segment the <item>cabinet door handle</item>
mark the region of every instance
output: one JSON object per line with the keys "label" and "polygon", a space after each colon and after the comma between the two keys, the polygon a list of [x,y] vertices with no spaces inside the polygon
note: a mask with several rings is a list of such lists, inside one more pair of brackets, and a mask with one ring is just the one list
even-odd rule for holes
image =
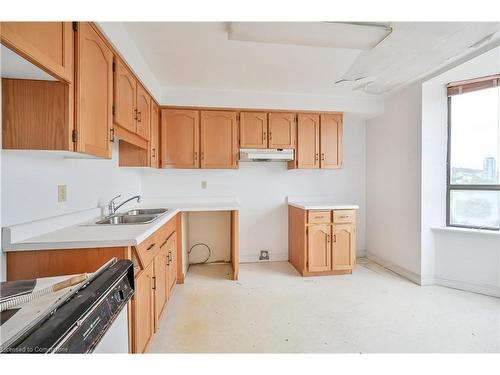
{"label": "cabinet door handle", "polygon": [[317,152],[315,155],[315,161],[318,161],[319,159],[319,155]]}
{"label": "cabinet door handle", "polygon": [[336,243],[336,235],[334,235],[333,242]]}
{"label": "cabinet door handle", "polygon": [[273,132],[269,131],[268,136],[269,137],[269,141],[273,140],[272,139],[272,133]]}
{"label": "cabinet door handle", "polygon": [[134,120],[137,120],[138,116],[137,117],[138,111],[139,110],[135,109],[134,108],[133,115]]}
{"label": "cabinet door handle", "polygon": [[156,290],[156,276],[153,276],[152,279],[153,280],[153,284],[152,289],[155,290]]}
{"label": "cabinet door handle", "polygon": [[114,143],[115,139],[114,134],[114,128],[111,128],[110,131],[110,142],[113,143]]}
{"label": "cabinet door handle", "polygon": [[145,250],[148,251],[154,247],[155,245],[155,243],[153,243]]}
{"label": "cabinet door handle", "polygon": [[325,160],[325,156],[323,152],[321,155],[321,160],[324,161]]}
{"label": "cabinet door handle", "polygon": [[204,160],[204,152],[201,152],[201,160]]}
{"label": "cabinet door handle", "polygon": [[155,152],[155,148],[152,148],[152,157],[155,158],[156,157]]}
{"label": "cabinet door handle", "polygon": [[197,161],[198,157],[198,156],[197,152],[194,152],[194,160]]}
{"label": "cabinet door handle", "polygon": [[331,241],[331,235],[329,234],[327,234],[327,243],[330,243]]}
{"label": "cabinet door handle", "polygon": [[138,122],[142,122],[142,114],[139,110],[137,113],[138,117],[137,115],[137,120]]}
{"label": "cabinet door handle", "polygon": [[267,138],[267,135],[265,131],[263,134],[263,141],[265,142]]}

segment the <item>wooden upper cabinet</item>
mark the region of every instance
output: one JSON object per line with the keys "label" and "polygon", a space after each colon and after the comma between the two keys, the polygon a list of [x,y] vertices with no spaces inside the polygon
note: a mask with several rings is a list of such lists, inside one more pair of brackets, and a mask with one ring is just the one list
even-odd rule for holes
{"label": "wooden upper cabinet", "polygon": [[76,93],[75,102],[76,111],[77,151],[111,159],[111,149],[110,135],[113,119],[112,113],[113,95],[113,74],[112,70],[113,52],[90,23],[82,22],[78,25],[76,49]]}
{"label": "wooden upper cabinet", "polygon": [[195,110],[173,109],[163,109],[161,112],[161,159],[162,167],[167,168],[199,168],[199,111]]}
{"label": "wooden upper cabinet", "polygon": [[72,133],[73,127],[73,92],[70,85],[63,82],[16,79],[4,79],[2,81],[2,144],[4,149],[45,150],[54,150],[73,151]]}
{"label": "wooden upper cabinet", "polygon": [[137,134],[147,140],[149,140],[150,136],[151,106],[151,97],[142,85],[138,83],[137,88]]}
{"label": "wooden upper cabinet", "polygon": [[238,129],[237,116],[238,112],[232,111],[201,111],[201,135],[200,139],[201,151],[201,168],[225,169],[228,168],[237,168],[238,160]]}
{"label": "wooden upper cabinet", "polygon": [[268,148],[294,148],[296,143],[295,113],[269,113],[268,138]]}
{"label": "wooden upper cabinet", "polygon": [[154,168],[159,168],[159,107],[152,99],[151,104],[151,119],[150,142],[150,147],[149,151],[150,159],[150,166]]}
{"label": "wooden upper cabinet", "polygon": [[137,82],[134,76],[126,66],[122,60],[115,58],[114,85],[114,123],[134,133],[136,132],[136,112]]}
{"label": "wooden upper cabinet", "polygon": [[355,224],[337,224],[333,226],[333,241],[332,258],[333,256],[332,265],[332,270],[349,270],[353,268],[355,260]]}
{"label": "wooden upper cabinet", "polygon": [[333,228],[328,224],[317,224],[308,226],[308,266],[307,268],[309,272],[322,272],[331,270],[332,256],[331,232]]}
{"label": "wooden upper cabinet", "polygon": [[240,112],[240,148],[267,148],[268,144],[267,135],[268,125],[267,112]]}
{"label": "wooden upper cabinet", "polygon": [[342,118],[342,114],[321,114],[320,119],[320,167],[325,169],[330,168],[340,168],[342,165],[342,135],[343,131]]}
{"label": "wooden upper cabinet", "polygon": [[298,114],[297,135],[297,149],[296,155],[298,168],[319,168],[320,144],[319,138],[320,134],[320,126],[319,115],[315,114]]}
{"label": "wooden upper cabinet", "polygon": [[1,42],[8,47],[43,70],[57,78],[69,83],[73,82],[73,30],[71,22],[1,22],[0,27]]}

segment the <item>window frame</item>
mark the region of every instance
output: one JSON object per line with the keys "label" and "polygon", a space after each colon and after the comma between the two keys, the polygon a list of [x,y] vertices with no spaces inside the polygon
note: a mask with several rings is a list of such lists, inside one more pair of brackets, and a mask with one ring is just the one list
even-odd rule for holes
{"label": "window frame", "polygon": [[[500,228],[459,224],[451,224],[451,191],[500,191],[500,184],[451,184],[451,132],[452,128],[451,119],[451,100],[453,96],[461,94],[463,89],[470,88],[466,92],[478,91],[484,89],[497,86],[500,81],[499,76],[491,76],[489,77],[484,77],[467,81],[463,81],[455,83],[451,83],[447,85],[447,112],[447,144],[446,183],[446,226],[450,227],[487,230],[494,231],[500,231]],[[490,80],[494,81],[492,86],[483,85],[477,88],[472,86],[481,81],[488,81]],[[452,90],[459,93],[450,93]]]}

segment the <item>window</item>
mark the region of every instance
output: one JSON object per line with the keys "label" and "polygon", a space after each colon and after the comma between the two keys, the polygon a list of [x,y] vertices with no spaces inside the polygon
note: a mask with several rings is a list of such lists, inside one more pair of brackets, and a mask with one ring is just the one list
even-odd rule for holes
{"label": "window", "polygon": [[500,75],[448,84],[448,144],[447,209],[447,225],[451,226],[499,230],[500,224],[500,175],[499,171],[500,159]]}

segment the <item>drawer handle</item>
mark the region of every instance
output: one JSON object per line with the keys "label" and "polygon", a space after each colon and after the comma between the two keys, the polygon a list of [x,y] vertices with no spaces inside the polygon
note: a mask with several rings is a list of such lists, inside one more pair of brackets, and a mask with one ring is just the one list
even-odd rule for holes
{"label": "drawer handle", "polygon": [[155,245],[155,243],[153,243],[145,250],[148,251],[154,247]]}
{"label": "drawer handle", "polygon": [[349,218],[349,216],[347,215],[342,215],[338,217],[342,219]]}

